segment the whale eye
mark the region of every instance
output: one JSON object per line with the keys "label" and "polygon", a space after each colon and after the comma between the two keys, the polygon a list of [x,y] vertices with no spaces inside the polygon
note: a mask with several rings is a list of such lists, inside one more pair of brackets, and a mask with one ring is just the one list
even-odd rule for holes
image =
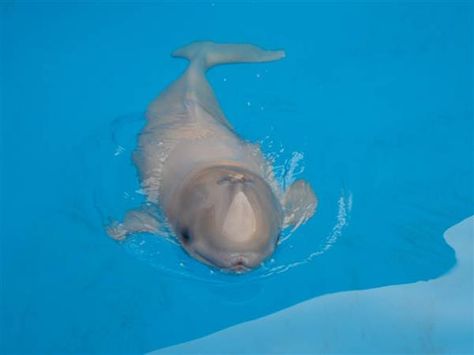
{"label": "whale eye", "polygon": [[188,229],[186,228],[181,231],[181,236],[183,243],[187,244],[188,243],[191,241],[191,236]]}

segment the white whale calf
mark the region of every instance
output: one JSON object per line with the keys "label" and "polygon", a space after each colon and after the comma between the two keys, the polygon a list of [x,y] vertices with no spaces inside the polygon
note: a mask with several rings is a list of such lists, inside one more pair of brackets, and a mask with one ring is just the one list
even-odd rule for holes
{"label": "white whale calf", "polygon": [[190,255],[205,263],[228,271],[243,272],[256,267],[274,251],[281,230],[289,225],[304,222],[314,214],[317,203],[316,196],[307,182],[299,179],[283,192],[273,178],[272,167],[265,159],[258,146],[242,140],[236,133],[224,115],[205,76],[207,69],[219,64],[245,62],[263,62],[281,59],[285,56],[284,51],[268,51],[249,44],[221,44],[210,42],[196,42],[174,51],[173,56],[186,58],[191,62],[185,72],[151,103],[147,112],[147,122],[138,139],[138,145],[133,158],[138,170],[141,185],[147,197],[147,205],[126,213],[123,223],[113,222],[107,229],[109,236],[119,240],[130,234],[143,231],[159,234],[160,224],[156,212],[158,208],[163,212],[181,244]]}

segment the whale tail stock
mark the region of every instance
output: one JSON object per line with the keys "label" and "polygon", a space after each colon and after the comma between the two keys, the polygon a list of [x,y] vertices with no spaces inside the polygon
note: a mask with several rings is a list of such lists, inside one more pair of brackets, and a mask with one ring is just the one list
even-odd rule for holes
{"label": "whale tail stock", "polygon": [[172,57],[179,57],[188,59],[193,67],[205,71],[214,66],[222,64],[233,63],[265,62],[278,60],[285,57],[285,52],[282,50],[265,50],[252,44],[224,44],[207,41],[200,41],[191,43],[172,52]]}

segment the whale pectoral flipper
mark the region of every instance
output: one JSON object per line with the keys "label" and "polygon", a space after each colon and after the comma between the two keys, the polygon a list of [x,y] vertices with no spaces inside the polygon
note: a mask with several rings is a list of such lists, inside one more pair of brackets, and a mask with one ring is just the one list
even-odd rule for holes
{"label": "whale pectoral flipper", "polygon": [[147,206],[145,206],[128,211],[126,214],[123,222],[114,221],[107,226],[107,233],[112,239],[119,240],[124,240],[128,236],[135,233],[146,232],[157,234],[160,232],[160,225],[151,208]]}
{"label": "whale pectoral flipper", "polygon": [[283,198],[283,207],[285,216],[284,219],[284,227],[291,225],[299,226],[301,224],[307,221],[315,213],[318,202],[316,195],[310,185],[305,180],[297,180],[287,190]]}

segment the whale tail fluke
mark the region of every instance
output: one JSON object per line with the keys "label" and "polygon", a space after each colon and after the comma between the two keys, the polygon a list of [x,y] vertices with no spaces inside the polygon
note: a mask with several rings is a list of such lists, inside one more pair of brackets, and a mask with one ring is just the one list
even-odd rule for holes
{"label": "whale tail fluke", "polygon": [[191,62],[191,65],[204,71],[214,66],[222,64],[233,63],[265,62],[278,60],[285,57],[285,52],[282,50],[265,50],[254,45],[248,44],[223,44],[206,41],[202,42],[194,42],[178,49],[172,52],[172,56],[186,58]]}

